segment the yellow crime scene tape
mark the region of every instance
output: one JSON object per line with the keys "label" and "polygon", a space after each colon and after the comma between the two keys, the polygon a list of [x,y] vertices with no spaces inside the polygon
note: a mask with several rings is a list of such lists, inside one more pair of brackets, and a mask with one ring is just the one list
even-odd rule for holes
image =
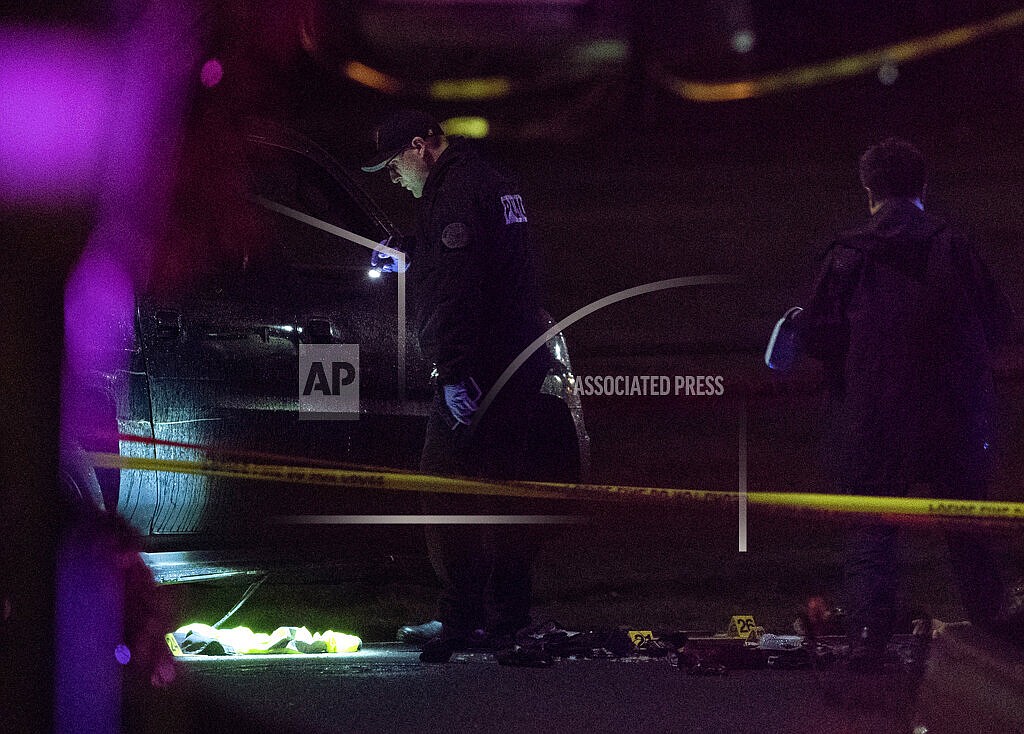
{"label": "yellow crime scene tape", "polygon": [[1018,9],[986,20],[856,54],[746,79],[723,82],[710,82],[678,78],[663,69],[656,69],[656,76],[665,87],[690,101],[703,102],[718,102],[739,100],[765,96],[780,92],[817,86],[877,71],[884,65],[905,63],[963,46],[987,36],[1024,26],[1024,9]]}
{"label": "yellow crime scene tape", "polygon": [[[655,79],[667,89],[690,101],[705,103],[732,101],[766,96],[780,92],[813,87],[877,71],[884,66],[910,62],[967,45],[983,38],[1024,26],[1024,9],[1017,9],[995,17],[859,53],[749,78],[721,82],[680,78],[656,63],[651,63],[651,72]],[[415,84],[383,72],[358,61],[351,61],[342,65],[342,72],[353,81],[390,95],[414,91],[439,101],[468,100],[480,101],[507,98],[515,92],[529,91],[529,85],[517,84],[505,77],[492,77],[437,80],[428,84]]]}
{"label": "yellow crime scene tape", "polygon": [[522,498],[623,502],[627,501],[716,504],[721,505],[740,502],[768,508],[829,514],[878,516],[896,520],[1018,523],[1024,520],[1024,503],[1016,502],[784,492],[731,492],[653,487],[535,482],[499,482],[390,471],[342,469],[207,460],[193,461],[132,457],[109,453],[92,453],[91,460],[96,467],[127,470],[158,471],[230,478],[367,489],[484,495]]}
{"label": "yellow crime scene tape", "polygon": [[342,469],[203,460],[193,461],[131,457],[108,453],[93,453],[91,459],[97,468],[158,471],[230,478],[259,480],[289,483],[387,490],[531,497],[536,498],[560,498],[559,493],[526,487],[514,488],[501,484],[474,480],[449,478],[407,473]]}

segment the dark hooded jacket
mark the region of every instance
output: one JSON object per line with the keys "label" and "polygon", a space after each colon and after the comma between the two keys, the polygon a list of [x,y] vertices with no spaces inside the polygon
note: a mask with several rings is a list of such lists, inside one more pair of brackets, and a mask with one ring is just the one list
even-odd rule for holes
{"label": "dark hooded jacket", "polygon": [[[452,384],[472,376],[485,393],[507,367],[547,326],[539,301],[536,265],[528,238],[526,209],[516,183],[483,160],[466,141],[454,137],[428,176],[418,210],[416,231],[410,255],[410,295],[420,345],[426,359],[437,367],[438,384]],[[538,390],[551,358],[543,345],[518,372],[508,387]]]}
{"label": "dark hooded jacket", "polygon": [[926,213],[906,199],[886,202],[864,226],[840,234],[827,250],[809,302],[795,322],[804,352],[823,361],[828,385],[827,434],[823,449],[826,466],[840,490],[870,490],[899,483],[926,482],[952,483],[988,478],[992,468],[994,395],[989,352],[1006,338],[1014,322],[1010,305],[966,240],[942,221]]}

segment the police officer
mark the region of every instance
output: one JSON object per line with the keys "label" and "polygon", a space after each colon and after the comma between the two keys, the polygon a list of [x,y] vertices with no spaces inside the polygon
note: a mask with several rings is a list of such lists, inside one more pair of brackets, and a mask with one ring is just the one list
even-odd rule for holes
{"label": "police officer", "polygon": [[[994,392],[989,353],[1007,338],[1015,321],[1008,302],[967,240],[944,221],[924,211],[925,161],[917,147],[892,137],[864,152],[859,166],[871,216],[865,224],[836,236],[826,254],[807,306],[791,318],[802,349],[823,362],[829,386],[828,404],[829,431],[825,441],[826,466],[840,492],[905,497],[911,484],[928,483],[939,496],[983,500],[992,469]],[[896,527],[885,523],[863,522],[849,531],[844,559],[849,633],[853,638],[852,664],[865,668],[877,667],[894,624],[897,592]],[[992,630],[997,626],[1003,589],[985,538],[964,529],[950,529],[946,535],[963,603],[972,622]]]}
{"label": "police officer", "polygon": [[[376,154],[364,172],[387,170],[390,180],[408,190],[418,201],[415,234],[387,244],[406,253],[403,263],[375,251],[371,262],[383,272],[408,267],[411,305],[421,351],[435,369],[437,388],[421,455],[420,470],[438,475],[536,479],[528,442],[550,356],[542,347],[504,384],[484,414],[479,414],[482,399],[513,360],[547,327],[539,304],[536,268],[527,233],[528,215],[516,183],[480,157],[466,140],[446,136],[438,123],[424,112],[409,110],[396,113],[373,132]],[[420,659],[431,662],[446,661],[453,651],[480,644],[493,647],[511,642],[515,632],[530,623],[531,568],[538,544],[534,532],[520,525],[426,525],[428,551],[443,588],[438,604],[439,634],[425,644]],[[492,514],[515,507],[512,503],[480,497],[433,494],[423,496],[426,514]]]}

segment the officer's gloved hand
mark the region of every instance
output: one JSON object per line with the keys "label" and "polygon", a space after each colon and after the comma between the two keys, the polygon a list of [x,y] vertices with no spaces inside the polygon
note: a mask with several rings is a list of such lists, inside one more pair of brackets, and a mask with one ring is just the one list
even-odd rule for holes
{"label": "officer's gloved hand", "polygon": [[480,389],[472,378],[468,378],[460,382],[443,386],[445,401],[454,418],[460,423],[468,425],[473,415],[478,408],[478,403],[481,393]]}
{"label": "officer's gloved hand", "polygon": [[[381,273],[390,272],[403,272],[407,270],[409,266],[408,258],[404,257],[399,260],[386,253],[374,249],[371,256],[371,268]],[[393,244],[393,238],[390,237],[380,242],[381,245],[395,249]]]}

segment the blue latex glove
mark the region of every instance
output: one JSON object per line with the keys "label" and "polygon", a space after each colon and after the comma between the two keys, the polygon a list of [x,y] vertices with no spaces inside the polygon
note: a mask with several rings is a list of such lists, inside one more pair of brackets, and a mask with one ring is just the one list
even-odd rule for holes
{"label": "blue latex glove", "polygon": [[[409,266],[408,258],[404,258],[400,261],[394,258],[390,255],[380,251],[374,250],[371,256],[371,268],[382,273],[391,272],[403,272],[407,270]],[[392,243],[392,238],[390,237],[380,242],[381,245],[396,249]]]}
{"label": "blue latex glove", "polygon": [[452,415],[458,422],[466,425],[470,424],[471,418],[478,408],[478,401],[481,395],[480,389],[472,377],[458,383],[443,386],[445,401]]}

